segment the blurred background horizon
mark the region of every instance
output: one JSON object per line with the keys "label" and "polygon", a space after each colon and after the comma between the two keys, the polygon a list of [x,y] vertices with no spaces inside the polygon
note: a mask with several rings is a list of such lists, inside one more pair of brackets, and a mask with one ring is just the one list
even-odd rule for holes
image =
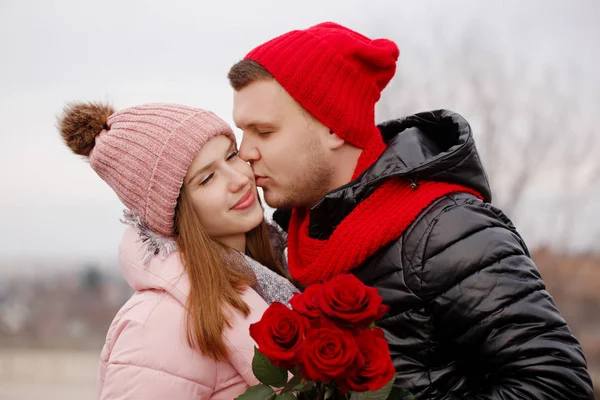
{"label": "blurred background horizon", "polygon": [[337,0],[290,3],[266,0],[210,2],[141,0],[96,2],[3,0],[0,4],[0,119],[4,122],[0,140],[0,177],[3,189],[0,199],[0,398],[9,400],[38,398],[93,399],[96,362],[109,322],[130,293],[117,266],[117,248],[124,228],[120,221],[123,207],[114,193],[81,158],[72,154],[61,141],[54,122],[66,102],[82,100],[110,101],[117,109],[149,102],[172,102],[211,109],[231,124],[232,92],[225,77],[229,68],[256,45],[292,29],[300,29],[328,20],[344,24],[370,37],[385,37],[397,42],[401,52],[396,75],[377,104],[377,122],[431,109],[446,108],[462,114],[470,123],[492,185],[493,201],[512,219],[532,251],[547,287],[582,345],[599,387],[600,383],[600,162],[600,142],[595,119],[600,109],[600,2],[593,0],[478,1],[474,0],[381,1]]}

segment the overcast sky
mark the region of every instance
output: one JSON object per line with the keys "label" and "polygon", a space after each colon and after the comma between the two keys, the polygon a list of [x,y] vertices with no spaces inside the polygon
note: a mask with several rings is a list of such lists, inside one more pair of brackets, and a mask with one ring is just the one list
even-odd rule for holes
{"label": "overcast sky", "polygon": [[401,49],[399,72],[421,49],[427,49],[435,64],[436,44],[434,32],[443,32],[450,40],[475,21],[492,40],[488,49],[543,65],[578,65],[581,74],[595,84],[600,67],[599,44],[599,2],[591,0],[571,1],[401,1],[311,0],[297,1],[132,1],[52,1],[2,0],[0,6],[0,173],[2,192],[0,198],[0,259],[15,259],[27,256],[50,259],[75,258],[114,260],[123,227],[119,221],[123,207],[108,186],[96,176],[86,162],[70,153],[61,142],[55,127],[55,117],[65,102],[76,100],[110,100],[118,109],[146,102],[175,102],[210,109],[231,123],[231,91],[225,78],[228,68],[254,46],[286,31],[328,20],[340,22],[371,36],[384,35],[396,41]]}

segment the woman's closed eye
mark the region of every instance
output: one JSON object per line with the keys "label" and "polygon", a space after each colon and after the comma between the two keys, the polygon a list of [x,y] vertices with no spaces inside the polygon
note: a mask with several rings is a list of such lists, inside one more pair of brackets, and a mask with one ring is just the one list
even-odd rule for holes
{"label": "woman's closed eye", "polygon": [[199,182],[199,186],[200,184],[201,186],[206,184],[213,178],[214,174],[215,173],[211,173],[208,175],[203,179]]}
{"label": "woman's closed eye", "polygon": [[[209,174],[206,177],[199,182],[199,185],[205,185],[211,181],[214,176],[214,172]],[[232,152],[226,157],[226,161],[229,161],[233,159],[238,156],[239,152],[240,151],[236,150]]]}
{"label": "woman's closed eye", "polygon": [[232,159],[238,155],[240,151],[236,150],[234,151],[228,155],[226,159],[227,159],[227,161],[231,160]]}

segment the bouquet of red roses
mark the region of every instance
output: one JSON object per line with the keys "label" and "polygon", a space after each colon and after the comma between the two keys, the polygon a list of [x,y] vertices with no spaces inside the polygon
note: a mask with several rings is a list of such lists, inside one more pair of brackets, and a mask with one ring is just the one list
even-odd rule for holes
{"label": "bouquet of red roses", "polygon": [[[253,360],[252,366],[254,374],[261,384],[251,387],[236,399],[294,399],[300,396],[321,399],[387,399],[395,378],[395,369],[392,362],[387,342],[382,331],[374,326],[374,322],[382,317],[388,310],[377,290],[366,286],[352,274],[338,275],[328,282],[308,286],[303,293],[294,295],[290,301],[291,309],[280,303],[272,303],[258,322],[250,326],[250,335],[258,345]],[[282,388],[276,391],[272,388]]]}

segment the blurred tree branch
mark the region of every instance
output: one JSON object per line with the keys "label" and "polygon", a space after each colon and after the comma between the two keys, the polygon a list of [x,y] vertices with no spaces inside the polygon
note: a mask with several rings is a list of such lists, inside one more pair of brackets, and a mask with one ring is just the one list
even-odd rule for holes
{"label": "blurred tree branch", "polygon": [[[435,54],[416,53],[420,63],[412,72],[399,66],[399,72],[378,105],[378,117],[382,120],[434,108],[448,108],[463,114],[472,124],[477,145],[493,188],[494,202],[521,225],[536,229],[529,230],[546,234],[550,228],[554,234],[554,246],[565,248],[572,244],[574,230],[579,229],[587,207],[592,206],[590,193],[600,182],[600,158],[596,156],[600,148],[600,140],[593,125],[593,110],[599,109],[600,102],[585,95],[590,91],[575,67],[570,71],[559,71],[548,65],[540,67],[522,58],[510,59],[504,54],[490,50],[494,44],[476,24],[467,27],[455,44],[439,29],[435,35]],[[542,207],[544,198],[552,201],[544,219],[531,215],[531,201],[526,201],[528,196],[538,198]]]}

